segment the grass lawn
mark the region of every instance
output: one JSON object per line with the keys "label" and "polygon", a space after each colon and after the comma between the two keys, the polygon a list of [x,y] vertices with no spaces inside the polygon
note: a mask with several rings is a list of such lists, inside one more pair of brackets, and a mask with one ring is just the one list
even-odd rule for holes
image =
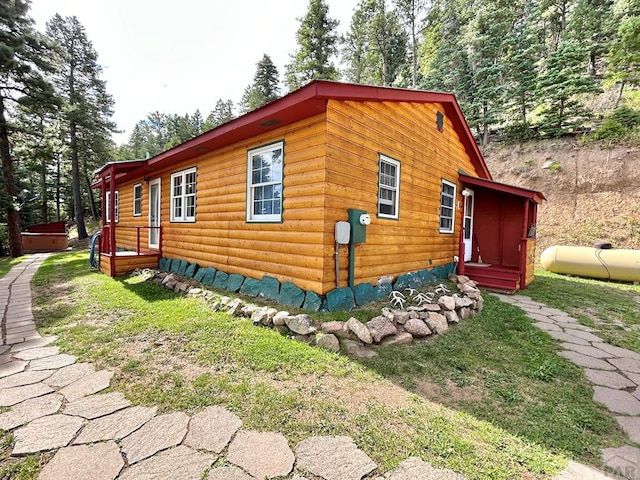
{"label": "grass lawn", "polygon": [[591,400],[591,391],[580,370],[555,354],[555,346],[549,337],[535,329],[521,311],[486,294],[485,312],[453,329],[433,343],[415,343],[410,347],[380,349],[378,358],[358,361],[300,343],[243,320],[212,312],[201,298],[186,298],[138,277],[115,279],[89,271],[86,252],[51,256],[34,276],[35,312],[41,333],[58,334],[61,348],[101,367],[116,371],[112,386],[136,403],[190,412],[215,403],[233,410],[249,429],[281,431],[292,445],[311,435],[349,435],[385,472],[412,454],[437,466],[449,467],[475,479],[550,478],[566,466],[566,456],[598,465],[600,448],[622,444],[623,438],[612,417]]}
{"label": "grass lawn", "polygon": [[524,293],[533,299],[563,310],[576,318],[582,323],[595,329],[595,333],[609,343],[635,351],[640,353],[640,285],[602,281],[556,274],[542,270],[536,270],[536,279]]}
{"label": "grass lawn", "polygon": [[17,258],[9,257],[0,257],[0,278],[4,277],[6,274],[12,267],[21,262],[26,258],[22,256]]}

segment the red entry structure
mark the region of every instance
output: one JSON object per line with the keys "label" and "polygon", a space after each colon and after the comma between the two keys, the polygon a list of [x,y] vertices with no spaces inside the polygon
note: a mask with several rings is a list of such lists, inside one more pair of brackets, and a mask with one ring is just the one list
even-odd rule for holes
{"label": "red entry structure", "polygon": [[524,289],[534,280],[535,248],[537,208],[545,199],[544,195],[540,192],[467,175],[461,173],[458,178],[463,186],[462,196],[465,200],[463,208],[458,273],[466,275],[484,287],[510,291]]}

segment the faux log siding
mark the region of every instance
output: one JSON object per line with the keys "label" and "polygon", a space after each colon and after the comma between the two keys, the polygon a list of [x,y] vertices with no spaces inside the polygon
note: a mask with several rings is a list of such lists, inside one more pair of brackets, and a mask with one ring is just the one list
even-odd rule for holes
{"label": "faux log siding", "polygon": [[[308,119],[201,156],[195,159],[178,163],[167,169],[150,174],[150,179],[162,177],[161,191],[162,247],[164,256],[184,259],[205,266],[213,266],[229,273],[237,273],[258,279],[267,273],[283,281],[288,280],[305,289],[323,293],[322,275],[324,266],[324,214],[326,128],[325,115],[321,114]],[[247,149],[284,139],[284,186],[283,223],[246,223],[246,179]],[[192,167],[197,167],[196,223],[170,223],[170,174]],[[139,224],[140,217],[132,217],[131,199],[126,200],[127,210],[120,209],[120,224]],[[148,223],[148,185],[144,184],[142,225]],[[121,202],[123,189],[131,192],[137,180],[125,186],[119,186]],[[127,235],[128,248],[133,248],[135,240]],[[119,232],[119,239],[125,240],[124,233]]]}
{"label": "faux log siding", "polygon": [[[148,226],[148,184],[141,179],[123,184],[117,186],[119,201],[119,220],[116,224],[116,246],[125,248],[135,250],[137,241],[137,233],[135,228],[124,228],[122,227]],[[142,183],[142,215],[133,217],[133,186],[138,183]],[[145,251],[149,251],[148,238],[148,229],[140,229],[140,248]]]}
{"label": "faux log siding", "polygon": [[[439,215],[441,182],[443,178],[456,183],[459,168],[472,174],[477,174],[449,120],[445,118],[444,134],[436,130],[436,112],[445,110],[439,105],[380,102],[332,101],[327,108],[327,194],[325,206],[325,226],[332,231],[335,221],[346,220],[346,208],[359,208],[371,213],[372,222],[367,231],[367,242],[356,247],[355,262],[355,283],[374,282],[382,275],[396,276],[408,271],[450,263],[458,251],[461,211],[457,204],[462,199],[458,185],[455,215],[455,230],[453,234],[439,234]],[[379,152],[401,162],[399,220],[377,218],[378,172]],[[340,284],[344,286],[347,281],[348,258],[342,248],[340,258]],[[335,284],[334,262],[326,262],[324,272],[325,284],[329,288]],[[327,234],[324,255],[333,253],[333,241]]]}

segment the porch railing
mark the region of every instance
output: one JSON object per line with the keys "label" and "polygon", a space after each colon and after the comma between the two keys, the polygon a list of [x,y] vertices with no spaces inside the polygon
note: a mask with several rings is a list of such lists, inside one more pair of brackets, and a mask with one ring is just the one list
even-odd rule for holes
{"label": "porch railing", "polygon": [[[118,229],[132,229],[136,230],[135,250],[136,254],[149,253],[150,251],[149,247],[141,249],[141,230],[146,230],[147,234],[146,237],[148,246],[149,231],[157,231],[157,235],[158,245],[157,252],[160,256],[162,253],[162,227],[142,226],[127,226],[115,225],[116,235]],[[112,243],[111,230],[111,225],[103,225],[102,230],[100,248],[101,253],[114,255],[117,251],[118,241],[116,237],[115,243]],[[126,247],[130,249],[132,243],[128,240],[126,243]]]}

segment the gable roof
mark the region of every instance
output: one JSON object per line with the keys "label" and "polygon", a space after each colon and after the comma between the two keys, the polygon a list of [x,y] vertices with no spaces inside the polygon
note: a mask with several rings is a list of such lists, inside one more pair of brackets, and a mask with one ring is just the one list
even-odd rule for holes
{"label": "gable roof", "polygon": [[[305,86],[281,98],[204,133],[153,157],[141,164],[140,168],[119,173],[116,177],[147,175],[151,172],[181,161],[189,159],[318,114],[326,111],[328,100],[336,100],[394,102],[441,103],[447,117],[451,122],[474,166],[481,177],[491,179],[490,174],[478,147],[453,94],[353,84],[323,80],[314,80]],[[102,174],[113,162],[102,167],[95,173]]]}

